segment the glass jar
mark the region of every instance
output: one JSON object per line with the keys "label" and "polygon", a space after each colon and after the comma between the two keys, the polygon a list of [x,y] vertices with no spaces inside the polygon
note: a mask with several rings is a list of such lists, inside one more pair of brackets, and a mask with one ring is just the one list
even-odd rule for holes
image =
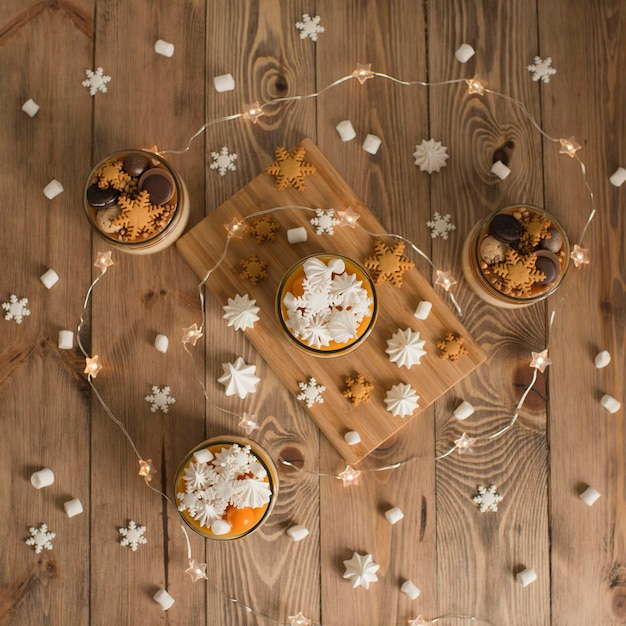
{"label": "glass jar", "polygon": [[142,150],[123,150],[108,156],[100,161],[92,170],[86,182],[83,197],[84,210],[91,225],[105,241],[115,248],[131,254],[149,254],[161,251],[174,243],[182,234],[187,224],[190,210],[186,185],[175,170],[158,154]]}
{"label": "glass jar", "polygon": [[373,282],[366,270],[353,260],[341,255],[328,253],[312,255],[301,260],[286,272],[277,290],[276,303],[277,316],[282,329],[289,340],[306,353],[320,357],[330,357],[345,354],[356,348],[364,342],[374,327],[378,314],[378,300]]}
{"label": "glass jar", "polygon": [[472,229],[465,240],[462,252],[462,267],[464,276],[472,290],[485,301],[495,306],[505,308],[518,308],[531,305],[546,298],[556,291],[566,274],[570,258],[570,242],[562,226],[553,216],[541,208],[526,204],[519,204],[503,208],[491,214]]}
{"label": "glass jar", "polygon": [[203,537],[224,541],[239,539],[249,535],[262,526],[269,516],[275,504],[279,486],[277,470],[270,456],[261,446],[245,438],[234,436],[221,436],[206,440],[191,450],[180,464],[175,480],[176,503],[181,517],[190,528]]}

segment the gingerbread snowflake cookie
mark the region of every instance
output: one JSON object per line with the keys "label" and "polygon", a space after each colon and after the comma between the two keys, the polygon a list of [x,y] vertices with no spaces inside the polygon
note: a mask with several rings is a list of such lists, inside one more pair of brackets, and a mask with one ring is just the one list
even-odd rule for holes
{"label": "gingerbread snowflake cookie", "polygon": [[315,173],[316,169],[315,166],[304,161],[305,150],[302,146],[298,146],[289,152],[282,147],[277,147],[275,153],[276,157],[276,161],[266,168],[265,172],[275,177],[276,181],[276,186],[278,190],[283,190],[289,187],[293,187],[299,191],[303,191],[305,187],[304,182],[305,177]]}
{"label": "gingerbread snowflake cookie", "polygon": [[531,287],[536,283],[543,281],[546,277],[545,273],[536,268],[537,254],[533,252],[526,255],[522,255],[510,247],[506,253],[504,261],[493,266],[493,272],[502,279],[500,289],[503,293],[518,296],[531,296]]}
{"label": "gingerbread snowflake cookie", "polygon": [[439,350],[439,355],[441,359],[447,359],[455,363],[463,355],[468,354],[468,350],[464,344],[464,338],[452,332],[447,331],[443,339],[437,342],[437,346]]}
{"label": "gingerbread snowflake cookie", "polygon": [[257,243],[260,244],[267,240],[272,241],[275,239],[276,233],[280,228],[279,224],[272,220],[271,216],[269,214],[252,219],[250,231],[250,235],[254,237]]}
{"label": "gingerbread snowflake cookie", "polygon": [[255,254],[249,257],[250,258],[240,260],[240,264],[242,271],[239,276],[242,280],[247,279],[252,285],[256,285],[259,280],[267,279],[269,275],[267,271],[267,263],[258,258]]}
{"label": "gingerbread snowflake cookie", "polygon": [[342,393],[342,395],[351,401],[354,406],[358,406],[362,402],[369,402],[371,399],[371,392],[374,388],[374,384],[366,381],[362,374],[358,374],[355,378],[349,377],[345,380],[346,387]]}
{"label": "gingerbread snowflake cookie", "polygon": [[374,254],[364,260],[364,266],[369,270],[375,283],[380,284],[385,282],[389,282],[396,287],[401,287],[403,280],[403,274],[414,267],[414,263],[404,255],[405,243],[399,242],[390,247],[386,245],[382,240],[376,239],[374,246]]}
{"label": "gingerbread snowflake cookie", "polygon": [[551,220],[541,214],[535,213],[531,214],[527,209],[523,209],[518,213],[514,213],[514,217],[522,224],[523,231],[519,241],[520,250],[524,252],[529,252],[535,249],[543,239],[551,238],[549,230],[551,226]]}

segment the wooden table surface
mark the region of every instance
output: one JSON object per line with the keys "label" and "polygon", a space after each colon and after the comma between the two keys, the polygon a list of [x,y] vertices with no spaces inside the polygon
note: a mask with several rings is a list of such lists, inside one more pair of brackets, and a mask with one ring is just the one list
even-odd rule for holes
{"label": "wooden table surface", "polygon": [[[286,625],[300,611],[315,624],[383,626],[404,625],[418,616],[438,624],[486,623],[495,626],[626,624],[625,422],[622,409],[611,415],[598,402],[605,393],[624,400],[626,335],[625,189],[609,184],[609,176],[626,162],[626,3],[622,0],[446,0],[238,1],[212,0],[2,0],[0,15],[0,141],[2,168],[0,179],[0,301],[26,296],[31,314],[20,324],[0,319],[0,469],[1,473],[0,624],[21,625]],[[205,335],[188,354],[180,340],[183,328],[203,321],[197,279],[174,247],[144,258],[113,251],[114,263],[92,290],[81,338],[88,353],[99,355],[103,369],[92,382],[115,418],[127,428],[130,442],[105,410],[86,380],[82,351],[58,349],[58,330],[77,330],[89,286],[100,273],[93,265],[97,253],[110,248],[88,226],[80,200],[91,165],[111,152],[129,147],[179,151],[204,123],[241,112],[247,103],[315,93],[354,70],[357,63],[371,63],[373,71],[405,81],[439,82],[480,76],[495,93],[469,97],[466,83],[405,86],[379,76],[361,85],[353,78],[316,97],[267,108],[256,125],[240,118],[209,126],[184,154],[167,155],[190,189],[190,229],[271,164],[276,146],[290,147],[309,136],[386,228],[407,238],[460,281],[453,288],[466,327],[488,357],[485,363],[357,467],[372,469],[414,458],[393,471],[363,473],[359,485],[346,488],[335,477],[346,464],[240,331],[225,332],[221,307],[207,290]],[[242,411],[257,414],[260,428],[250,435],[273,455],[298,461],[306,473],[281,464],[279,501],[264,528],[251,537],[227,545],[191,536],[192,557],[208,564],[206,581],[193,583],[187,575],[187,548],[179,514],[158,492],[173,498],[173,474],[186,452],[208,436],[243,433],[237,423]],[[520,202],[544,206],[559,217],[573,241],[590,250],[591,264],[570,271],[560,290],[545,302],[518,311],[486,306],[462,280],[460,257],[463,240],[474,222],[499,207]],[[226,397],[217,381],[222,363],[240,356],[256,366],[263,383],[247,401]],[[531,353],[547,347],[549,317],[554,310],[547,368],[528,395],[515,426],[494,440],[486,439],[511,421],[515,407],[532,376]],[[355,552],[372,554],[380,579],[368,589],[352,589],[341,563]],[[448,166],[431,175],[416,168],[412,155],[416,145],[432,137],[448,146]],[[134,552],[120,545],[118,529],[131,519],[146,526],[147,543]],[[44,523],[56,534],[53,550],[37,554],[25,543],[30,527]],[[176,400],[167,414],[152,412],[144,399],[153,385],[169,385]],[[479,485],[493,485],[503,497],[498,511],[481,513],[472,501]],[[107,92],[93,96],[81,85],[86,70],[98,67],[111,77]],[[316,41],[301,39],[295,25],[305,13],[319,15],[325,30]],[[437,212],[450,215],[456,227],[447,240],[432,238],[426,223]],[[221,176],[209,166],[222,145],[237,154],[236,169]],[[536,56],[551,57],[557,74],[536,83],[527,68]],[[435,462],[464,431],[479,440],[473,454],[453,454]],[[132,443],[158,469],[149,489],[140,476]],[[39,491],[30,486],[30,474],[43,467],[54,469],[55,484]],[[334,127],[343,119],[351,120],[358,138],[343,144]],[[559,139],[573,137],[582,147],[574,160],[559,152]],[[295,522],[309,528],[310,536],[296,544],[284,532]],[[165,613],[151,597],[165,587],[176,603]],[[477,411],[461,423],[451,412],[465,398]],[[217,93],[212,78],[230,72],[235,90]],[[52,178],[61,181],[65,192],[50,201],[41,192]],[[360,149],[368,132],[383,139],[376,156]],[[68,519],[62,503],[80,497],[85,513]],[[577,495],[590,484],[602,494],[590,508]],[[498,158],[508,163],[511,175],[502,181],[489,171]],[[382,513],[393,505],[401,507],[405,518],[392,527]],[[465,65],[453,53],[465,41],[477,52]],[[516,581],[516,573],[532,567],[538,579],[525,588]],[[604,348],[613,355],[608,368],[595,369],[593,356]],[[171,59],[154,53],[158,38],[176,45]],[[422,591],[414,601],[399,591],[408,578]],[[152,347],[157,332],[171,338],[167,355]],[[60,281],[48,291],[39,279],[51,267]],[[20,110],[30,97],[42,107],[33,119]],[[433,267],[415,254],[416,267],[432,280]],[[593,205],[598,211],[583,240],[579,240]]]}

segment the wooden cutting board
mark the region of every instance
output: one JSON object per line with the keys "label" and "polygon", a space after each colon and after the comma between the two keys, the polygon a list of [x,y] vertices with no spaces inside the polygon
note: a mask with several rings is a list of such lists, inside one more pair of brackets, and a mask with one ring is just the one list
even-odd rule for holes
{"label": "wooden cutting board", "polygon": [[[316,214],[299,208],[285,208],[271,213],[272,220],[280,225],[274,240],[258,243],[250,234],[230,239],[224,260],[205,283],[222,305],[237,294],[249,294],[261,308],[260,320],[245,334],[291,392],[297,396],[300,391],[297,383],[313,377],[326,388],[323,401],[305,409],[348,463],[357,463],[397,432],[485,360],[485,356],[457,318],[422,275],[414,268],[404,274],[401,289],[386,283],[377,286],[379,317],[369,338],[355,350],[342,356],[323,358],[305,354],[283,334],[276,315],[276,290],[286,271],[302,258],[314,253],[333,252],[349,257],[360,263],[373,254],[374,238],[366,232],[385,233],[384,229],[310,139],[304,139],[300,145],[306,149],[304,160],[316,166],[316,172],[304,178],[305,190],[299,191],[291,187],[279,192],[273,176],[263,172],[181,238],[176,244],[180,253],[201,280],[223,254],[227,240],[225,225],[235,218],[240,220],[256,212],[277,207],[298,206],[323,209],[334,208],[336,213],[350,208],[360,215],[357,228],[334,226],[334,235],[318,234],[310,221]],[[428,354],[409,370],[390,362],[386,352],[387,342],[397,330],[409,328],[419,332]],[[411,416],[400,418],[386,411],[385,392],[398,383],[409,383],[419,395],[419,406]],[[370,401],[355,406],[342,395],[346,378],[358,375],[375,384]],[[463,336],[468,352],[455,363],[440,358],[436,344],[449,330]],[[255,255],[267,263],[268,278],[253,285],[241,277],[240,260]],[[304,226],[309,237],[305,243],[289,244],[286,230]],[[433,310],[423,322],[413,316],[420,300],[431,301]],[[344,433],[355,430],[360,434],[361,442],[353,446],[346,445]],[[236,332],[224,320],[224,332]],[[261,380],[256,393],[264,393]],[[391,238],[386,239],[387,246],[397,242]]]}

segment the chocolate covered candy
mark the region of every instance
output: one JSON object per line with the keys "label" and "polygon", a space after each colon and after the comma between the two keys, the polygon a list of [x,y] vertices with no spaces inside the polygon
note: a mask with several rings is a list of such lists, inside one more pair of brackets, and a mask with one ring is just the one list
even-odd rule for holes
{"label": "chocolate covered candy", "polygon": [[140,154],[134,153],[130,153],[125,158],[123,162],[123,170],[132,177],[139,177],[149,168],[150,164],[148,158]]}

